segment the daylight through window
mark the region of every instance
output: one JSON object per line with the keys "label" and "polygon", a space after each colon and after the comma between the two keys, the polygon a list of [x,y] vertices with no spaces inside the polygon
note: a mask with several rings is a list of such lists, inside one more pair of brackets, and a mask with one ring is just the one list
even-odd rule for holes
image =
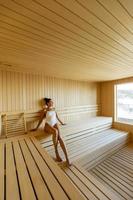
{"label": "daylight through window", "polygon": [[127,83],[125,84],[120,84],[116,85],[116,121],[124,122],[133,124],[133,83]]}

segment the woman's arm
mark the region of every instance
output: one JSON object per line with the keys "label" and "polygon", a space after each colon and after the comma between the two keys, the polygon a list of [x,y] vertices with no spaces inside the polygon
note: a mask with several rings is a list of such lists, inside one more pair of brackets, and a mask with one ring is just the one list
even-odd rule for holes
{"label": "woman's arm", "polygon": [[67,125],[61,121],[58,116],[57,112],[56,111],[56,116],[58,120],[62,125]]}
{"label": "woman's arm", "polygon": [[46,111],[43,110],[40,117],[39,121],[36,128],[31,130],[32,131],[36,131],[39,127],[41,124],[43,120],[46,116]]}

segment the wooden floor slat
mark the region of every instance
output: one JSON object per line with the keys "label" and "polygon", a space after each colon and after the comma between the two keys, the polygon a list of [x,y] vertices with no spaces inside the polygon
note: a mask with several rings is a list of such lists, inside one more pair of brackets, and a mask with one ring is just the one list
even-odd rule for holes
{"label": "wooden floor slat", "polygon": [[36,164],[34,159],[31,154],[31,153],[26,144],[24,140],[21,140],[20,143],[21,148],[24,156],[25,160],[30,176],[32,180],[37,197],[39,200],[43,200],[44,198],[44,197],[48,200],[52,200],[52,198],[48,189],[45,183],[45,181],[42,177],[40,172]]}
{"label": "wooden floor slat", "polygon": [[102,163],[101,166],[102,166],[106,169],[111,172],[113,171],[114,174],[119,177],[123,179],[121,180],[123,180],[128,183],[132,185],[133,188],[133,178],[131,176],[127,175],[121,171],[121,170],[116,168],[116,166],[114,167],[111,162],[110,166],[107,162],[104,163]]}
{"label": "wooden floor slat", "polygon": [[16,164],[18,175],[20,190],[22,198],[22,199],[29,200],[29,199],[32,200],[36,200],[36,198],[31,182],[28,172],[26,168],[26,165],[24,161],[23,157],[18,141],[14,141],[13,144],[14,152],[16,163]]}
{"label": "wooden floor slat", "polygon": [[72,170],[71,172],[70,168],[69,170],[65,170],[65,172],[69,177],[71,181],[75,184],[80,191],[81,193],[82,191],[82,193],[85,197],[87,199],[97,200],[98,198],[94,195],[96,194],[93,194],[91,190],[88,188],[89,186],[88,184],[87,186],[84,184],[83,183],[79,178],[79,177],[74,174]]}
{"label": "wooden floor slat", "polygon": [[96,179],[90,174],[86,171],[80,167],[78,166],[72,166],[68,168],[63,168],[64,171],[70,179],[77,187],[87,199],[91,199],[106,200],[120,200],[120,198],[108,189],[108,188],[103,185]]}
{"label": "wooden floor slat", "polygon": [[[124,165],[121,169],[121,165],[120,165],[116,162],[113,162],[113,160],[109,160],[108,158],[108,161],[107,159],[105,164],[107,165],[110,164],[108,165],[112,167],[116,169],[115,170],[119,171],[126,176],[129,176],[127,177],[132,179],[133,178],[133,174],[130,173],[132,172],[129,172],[127,168],[124,168]],[[116,164],[117,163],[117,166]]]}
{"label": "wooden floor slat", "polygon": [[[131,162],[130,162],[133,158],[133,146],[129,144],[128,146],[120,150],[109,158],[105,160],[98,165],[92,169],[88,171],[90,173],[102,183],[100,184],[103,184],[113,191],[122,199],[129,200],[133,199],[133,163]],[[126,156],[128,153],[128,149],[130,149],[130,157],[126,157]]]}
{"label": "wooden floor slat", "polygon": [[91,181],[87,181],[89,180],[84,176],[81,174],[81,172],[74,167],[73,168],[73,165],[71,169],[74,174],[76,174],[79,179],[87,186],[88,186],[88,187],[93,193],[94,195],[95,193],[95,197],[96,195],[98,199],[106,200],[109,198],[107,197],[97,188],[96,188],[94,184],[93,185]]}
{"label": "wooden floor slat", "polygon": [[75,166],[82,174],[83,175],[92,183],[93,183],[96,188],[108,198],[108,199],[112,200],[116,199],[114,200],[119,200],[119,197],[116,195],[110,190],[102,184],[100,184],[102,183],[93,177],[95,176],[93,176],[88,172],[79,166]]}
{"label": "wooden floor slat", "polygon": [[13,199],[15,200],[19,200],[20,198],[19,190],[18,185],[16,170],[16,166],[15,165],[13,151],[12,147],[12,143],[10,142],[9,141],[6,145],[6,199],[9,200],[11,199],[11,194],[15,194],[14,195]]}
{"label": "wooden floor slat", "polygon": [[109,179],[105,176],[103,176],[105,175],[99,172],[100,171],[93,170],[91,174],[96,178],[98,178],[98,179],[101,183],[102,184],[103,184],[108,188],[110,189],[111,187],[111,191],[118,195],[118,197],[122,199],[123,200],[124,198],[124,200],[129,198],[129,197],[126,193],[122,191],[120,187],[116,186],[115,183],[114,183]]}
{"label": "wooden floor slat", "polygon": [[105,166],[102,166],[102,164],[97,168],[95,169],[99,171],[100,171],[100,172],[110,179],[115,183],[124,191],[130,195],[133,195],[133,187],[129,184],[123,180],[123,177],[120,178],[118,175],[114,174],[114,171],[111,171],[107,170]]}

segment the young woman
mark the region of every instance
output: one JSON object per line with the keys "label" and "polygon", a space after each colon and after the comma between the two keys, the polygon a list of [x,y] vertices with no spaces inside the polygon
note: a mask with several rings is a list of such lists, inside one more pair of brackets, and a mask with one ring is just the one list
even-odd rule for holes
{"label": "young woman", "polygon": [[52,99],[48,98],[44,98],[45,106],[43,110],[42,109],[42,114],[40,118],[39,122],[37,126],[34,130],[37,130],[40,125],[45,117],[45,124],[44,131],[48,133],[52,134],[52,138],[55,150],[56,157],[57,161],[61,162],[62,160],[59,154],[58,149],[58,143],[60,143],[60,145],[65,155],[66,161],[68,165],[70,165],[68,157],[66,148],[64,143],[60,135],[59,124],[58,126],[58,121],[63,125],[65,125],[59,118],[56,112],[54,106],[53,108],[53,103]]}

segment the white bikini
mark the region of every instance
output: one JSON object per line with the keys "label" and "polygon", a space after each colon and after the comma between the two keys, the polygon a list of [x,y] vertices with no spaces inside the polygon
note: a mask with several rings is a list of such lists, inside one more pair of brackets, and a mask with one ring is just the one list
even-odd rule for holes
{"label": "white bikini", "polygon": [[57,122],[57,119],[55,110],[49,110],[51,111],[47,111],[46,116],[46,123],[47,123],[51,126],[53,127]]}

